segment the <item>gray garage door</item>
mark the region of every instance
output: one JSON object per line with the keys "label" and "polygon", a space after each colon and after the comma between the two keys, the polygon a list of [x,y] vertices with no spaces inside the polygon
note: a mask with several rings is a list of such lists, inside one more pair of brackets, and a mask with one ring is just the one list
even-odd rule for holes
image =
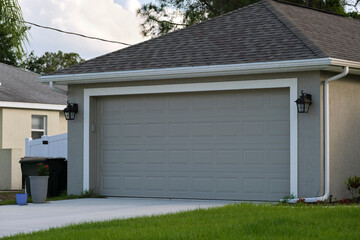
{"label": "gray garage door", "polygon": [[98,187],[101,194],[112,196],[183,198],[255,200],[278,200],[289,193],[289,157],[289,89],[271,89],[269,90],[257,90],[164,94],[104,97],[98,98],[98,119],[100,130],[98,141]]}

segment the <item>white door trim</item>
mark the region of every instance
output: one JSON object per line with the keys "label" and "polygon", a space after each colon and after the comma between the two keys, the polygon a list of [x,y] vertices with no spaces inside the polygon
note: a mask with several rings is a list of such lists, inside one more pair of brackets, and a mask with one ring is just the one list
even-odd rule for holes
{"label": "white door trim", "polygon": [[83,190],[89,190],[90,174],[89,162],[90,146],[89,132],[90,122],[90,97],[99,96],[128,95],[146,94],[165,93],[194,92],[213,91],[236,90],[256,89],[277,88],[290,88],[290,172],[290,193],[294,194],[296,198],[298,191],[298,139],[297,108],[294,102],[297,98],[297,78],[290,78],[286,79],[257,80],[245,81],[231,81],[225,82],[203,83],[173,84],[146,86],[122,87],[94,88],[84,89],[84,134],[83,139],[84,143],[83,156]]}

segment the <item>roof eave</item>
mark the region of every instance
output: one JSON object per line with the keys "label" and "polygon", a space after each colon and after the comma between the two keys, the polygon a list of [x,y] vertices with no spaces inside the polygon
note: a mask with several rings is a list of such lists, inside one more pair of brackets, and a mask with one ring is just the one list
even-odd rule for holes
{"label": "roof eave", "polygon": [[0,108],[15,108],[26,109],[45,110],[50,110],[61,111],[67,106],[64,104],[51,104],[39,103],[21,102],[4,101],[0,101]]}
{"label": "roof eave", "polygon": [[43,76],[39,78],[39,81],[44,83],[49,82],[55,82],[58,84],[84,84],[95,83],[116,82],[148,80],[174,79],[179,78],[211,77],[222,76],[239,75],[286,72],[306,71],[317,70],[331,70],[331,66],[346,66],[358,68],[360,69],[360,63],[331,58],[318,58],[316,59],[296,60],[271,62],[249,63],[242,64],[220,65],[189,67],[170,68],[145,70],[125,71],[94,73],[73,74],[63,75],[55,75]]}

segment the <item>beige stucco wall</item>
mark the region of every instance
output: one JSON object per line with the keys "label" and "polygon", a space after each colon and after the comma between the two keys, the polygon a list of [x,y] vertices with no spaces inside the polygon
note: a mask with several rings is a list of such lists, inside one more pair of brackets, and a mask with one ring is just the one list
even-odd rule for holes
{"label": "beige stucco wall", "polygon": [[18,148],[23,150],[23,154],[25,154],[25,138],[31,137],[31,121],[32,115],[38,115],[47,116],[47,134],[48,136],[64,133],[66,133],[66,120],[63,120],[64,116],[60,111],[32,110],[34,109],[21,109],[3,108],[2,121],[3,121],[2,142],[1,148]]}
{"label": "beige stucco wall", "polygon": [[9,149],[0,149],[0,189],[5,190],[7,190],[11,188],[11,150]]}
{"label": "beige stucco wall", "polygon": [[[11,189],[21,189],[21,171],[19,162],[20,158],[25,156],[25,138],[31,137],[31,115],[38,115],[47,116],[47,134],[49,136],[68,132],[67,131],[67,122],[64,117],[62,111],[46,110],[25,109],[3,108],[0,111],[0,149],[7,149],[4,154],[10,154],[7,158],[7,160],[3,159],[0,163],[5,166],[11,162],[11,171],[6,171],[4,176],[2,176],[0,180],[5,179],[11,179]],[[6,153],[9,149],[12,153]],[[0,190],[3,189],[1,186]],[[1,164],[0,168],[2,168]]]}
{"label": "beige stucco wall", "polygon": [[21,171],[20,167],[19,160],[22,156],[21,153],[21,149],[0,149],[0,189],[3,190],[7,190],[20,189],[21,187],[22,181],[21,174],[19,178],[19,171]]}
{"label": "beige stucco wall", "polygon": [[[329,83],[330,110],[329,115],[330,113],[330,194],[332,194],[334,199],[350,198],[351,194],[345,189],[344,181],[347,177],[356,175],[360,177],[360,91],[360,76],[350,75],[346,77]],[[322,80],[325,80],[335,74],[322,73]]]}
{"label": "beige stucco wall", "polygon": [[[310,72],[300,72],[272,74],[264,74],[241,76],[231,76],[204,78],[149,81],[141,81],[117,83],[92,84],[78,85],[68,85],[68,97],[71,102],[75,102],[79,104],[79,111],[74,121],[69,121],[68,146],[68,194],[79,194],[83,188],[83,96],[83,92],[84,88],[111,87],[132,86],[162,84],[169,84],[203,82],[230,81],[294,78],[298,78],[298,96],[303,88],[306,92],[311,93],[313,97],[313,104],[308,114],[298,114],[298,178],[299,197],[308,197],[319,196],[323,193],[322,168],[323,164],[322,153],[322,146],[323,142],[322,137],[322,121],[321,100],[322,96],[320,80],[320,71],[314,71]],[[93,175],[94,170],[92,165],[96,165],[96,160],[90,163],[90,170]],[[90,176],[90,183],[94,184],[93,177],[95,176]],[[95,144],[89,148],[95,150]],[[94,135],[90,132],[90,138]],[[95,156],[92,152],[91,156]],[[95,110],[92,107],[91,111]]]}

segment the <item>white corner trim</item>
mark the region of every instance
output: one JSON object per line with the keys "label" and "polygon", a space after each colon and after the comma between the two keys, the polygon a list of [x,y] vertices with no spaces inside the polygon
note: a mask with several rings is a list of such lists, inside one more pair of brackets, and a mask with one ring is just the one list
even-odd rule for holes
{"label": "white corner trim", "polygon": [[318,58],[316,59],[296,60],[265,62],[219,65],[211,65],[191,67],[166,68],[158,69],[124,71],[111,72],[89,73],[58,75],[41,76],[38,80],[41,82],[52,82],[60,84],[76,84],[93,83],[116,82],[128,81],[149,80],[171,79],[182,78],[207,77],[238,75],[251,74],[274,73],[284,72],[305,71],[327,69],[331,64],[331,58]]}
{"label": "white corner trim", "polygon": [[90,186],[90,168],[89,164],[90,156],[90,136],[89,132],[90,122],[90,97],[101,96],[124,95],[149,94],[164,93],[196,92],[209,91],[241,90],[252,89],[279,88],[290,88],[290,172],[290,192],[296,196],[298,193],[298,145],[297,108],[294,102],[297,98],[297,78],[290,78],[288,79],[256,80],[248,81],[240,81],[205,83],[175,84],[146,86],[125,87],[103,88],[94,88],[84,89],[84,132],[83,139],[84,143],[83,156],[83,190],[88,190]]}
{"label": "white corner trim", "polygon": [[49,104],[35,103],[17,102],[0,101],[0,107],[7,108],[14,108],[31,109],[50,110],[63,110],[66,106],[67,105]]}
{"label": "white corner trim", "polygon": [[298,92],[297,79],[291,79],[293,80],[289,80],[290,96],[290,193],[295,197],[299,196],[298,195],[298,114],[297,107],[295,103],[298,97]]}

